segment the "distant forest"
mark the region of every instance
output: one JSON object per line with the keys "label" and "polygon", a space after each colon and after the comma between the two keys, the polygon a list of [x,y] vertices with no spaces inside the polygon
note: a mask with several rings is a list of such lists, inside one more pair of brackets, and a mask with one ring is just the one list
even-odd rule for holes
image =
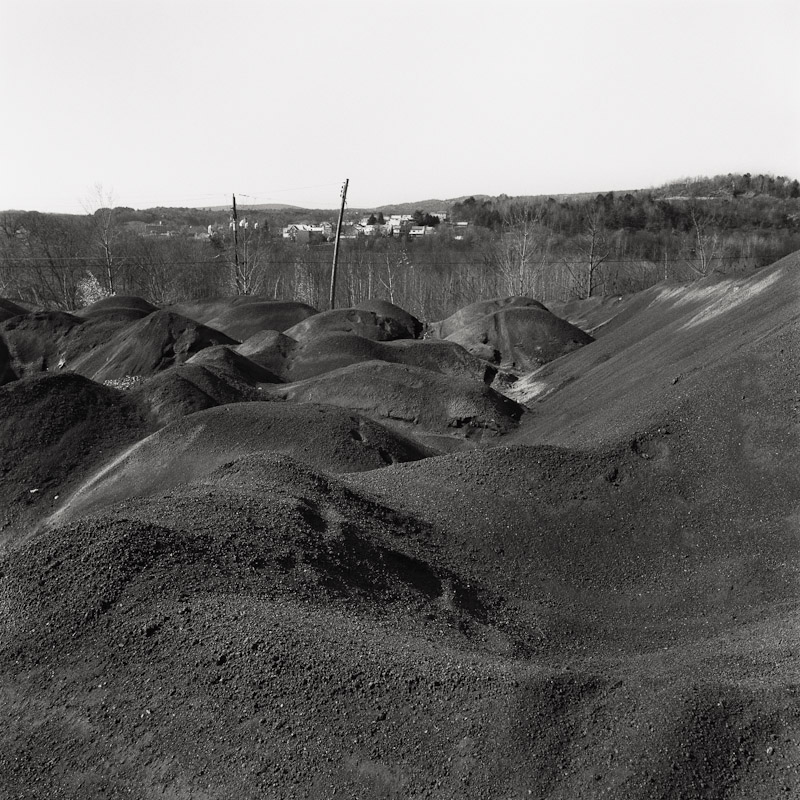
{"label": "distant forest", "polygon": [[[420,238],[371,236],[341,241],[336,305],[349,307],[369,298],[388,299],[426,320],[440,319],[472,301],[503,295],[526,294],[548,303],[605,294],[628,294],[661,282],[686,281],[712,274],[744,275],[800,248],[800,185],[796,179],[767,175],[730,175],[688,179],[652,189],[590,196],[464,198],[446,206],[448,221]],[[283,239],[280,230],[289,223],[335,221],[336,211],[285,208],[267,211],[241,209],[236,243],[225,211],[166,207],[141,211],[117,206],[85,215],[62,215],[16,211],[0,212],[0,296],[35,306],[73,310],[110,293],[139,295],[157,304],[240,293],[304,301],[322,310],[327,307],[333,249],[332,242],[297,243]],[[369,216],[373,210],[348,211],[350,217]],[[418,218],[433,209],[426,203]]]}

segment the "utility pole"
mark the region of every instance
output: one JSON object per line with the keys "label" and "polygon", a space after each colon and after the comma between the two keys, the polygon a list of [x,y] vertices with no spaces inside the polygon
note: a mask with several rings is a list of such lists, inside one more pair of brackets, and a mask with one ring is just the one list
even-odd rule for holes
{"label": "utility pole", "polygon": [[341,205],[338,220],[335,240],[332,269],[330,291],[330,309],[334,309],[335,305],[335,293],[337,272],[339,243],[340,239],[343,217],[346,201],[346,196],[349,183],[349,179],[346,179],[341,192]]}
{"label": "utility pole", "polygon": [[235,193],[232,196],[232,220],[234,235],[234,254],[235,276],[235,280],[238,293],[240,282],[238,255],[238,222]]}

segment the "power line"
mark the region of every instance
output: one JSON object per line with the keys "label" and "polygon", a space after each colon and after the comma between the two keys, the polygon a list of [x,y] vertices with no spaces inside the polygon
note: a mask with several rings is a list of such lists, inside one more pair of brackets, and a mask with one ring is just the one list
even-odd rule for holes
{"label": "power line", "polygon": [[[6,267],[13,266],[25,266],[13,262],[34,262],[47,263],[73,261],[104,263],[99,255],[89,256],[58,256],[51,258],[44,256],[25,256],[6,258],[0,257],[0,264]],[[493,266],[492,262],[488,260],[447,259],[425,259],[425,263],[430,266]],[[167,258],[162,263],[172,266],[185,266],[195,264],[226,264],[225,260],[219,256],[212,259],[200,259],[178,260]],[[663,255],[656,259],[643,257],[632,259],[605,259],[602,264],[648,264],[656,266],[663,264]],[[536,266],[548,267],[575,264],[588,263],[588,259],[564,257],[557,261],[536,262]],[[152,259],[139,259],[121,256],[120,266],[137,266],[154,263]],[[735,261],[751,259],[757,256],[740,255],[738,256],[713,256],[706,259],[708,261]],[[266,263],[278,265],[292,265],[298,263],[298,259],[273,259],[266,256]],[[700,258],[688,258],[681,256],[670,256],[668,260],[684,262],[700,261]],[[381,257],[386,253],[370,253],[370,258]],[[313,245],[310,249],[326,245]],[[413,253],[407,254],[412,258]]]}

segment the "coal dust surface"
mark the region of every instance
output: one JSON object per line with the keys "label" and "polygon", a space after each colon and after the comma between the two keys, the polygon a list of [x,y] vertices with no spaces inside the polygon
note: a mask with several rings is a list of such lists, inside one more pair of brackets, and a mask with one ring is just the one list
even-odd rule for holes
{"label": "coal dust surface", "polygon": [[222,298],[159,309],[139,298],[113,297],[75,313],[0,305],[0,792],[2,798],[479,798],[557,800],[767,800],[800,797],[800,253],[747,276],[656,286],[638,295],[573,301],[548,308],[534,298],[498,298],[469,306],[444,321],[422,321],[382,299],[331,312],[266,298]]}

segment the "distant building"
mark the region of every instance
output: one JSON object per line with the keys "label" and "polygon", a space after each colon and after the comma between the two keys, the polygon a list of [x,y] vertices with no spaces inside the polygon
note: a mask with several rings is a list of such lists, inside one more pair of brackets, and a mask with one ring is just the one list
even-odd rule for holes
{"label": "distant building", "polygon": [[167,226],[165,226],[163,221],[159,221],[159,224],[148,224],[145,226],[144,235],[149,236],[164,236],[168,237],[174,235],[174,231],[170,230]]}
{"label": "distant building", "polygon": [[310,234],[311,230],[311,226],[307,224],[297,223],[286,226],[282,231],[282,238],[297,241],[299,234],[301,236]]}
{"label": "distant building", "polygon": [[408,214],[391,215],[386,221],[385,230],[386,235],[397,237],[408,233],[413,224],[413,216]]}
{"label": "distant building", "polygon": [[282,238],[301,243],[308,243],[315,240],[319,241],[324,240],[329,240],[333,237],[334,231],[333,225],[329,222],[324,222],[314,225],[303,223],[297,223],[291,224],[282,229]]}
{"label": "distant building", "polygon": [[354,226],[357,236],[378,236],[382,231],[382,226],[375,224],[370,224],[358,223]]}

